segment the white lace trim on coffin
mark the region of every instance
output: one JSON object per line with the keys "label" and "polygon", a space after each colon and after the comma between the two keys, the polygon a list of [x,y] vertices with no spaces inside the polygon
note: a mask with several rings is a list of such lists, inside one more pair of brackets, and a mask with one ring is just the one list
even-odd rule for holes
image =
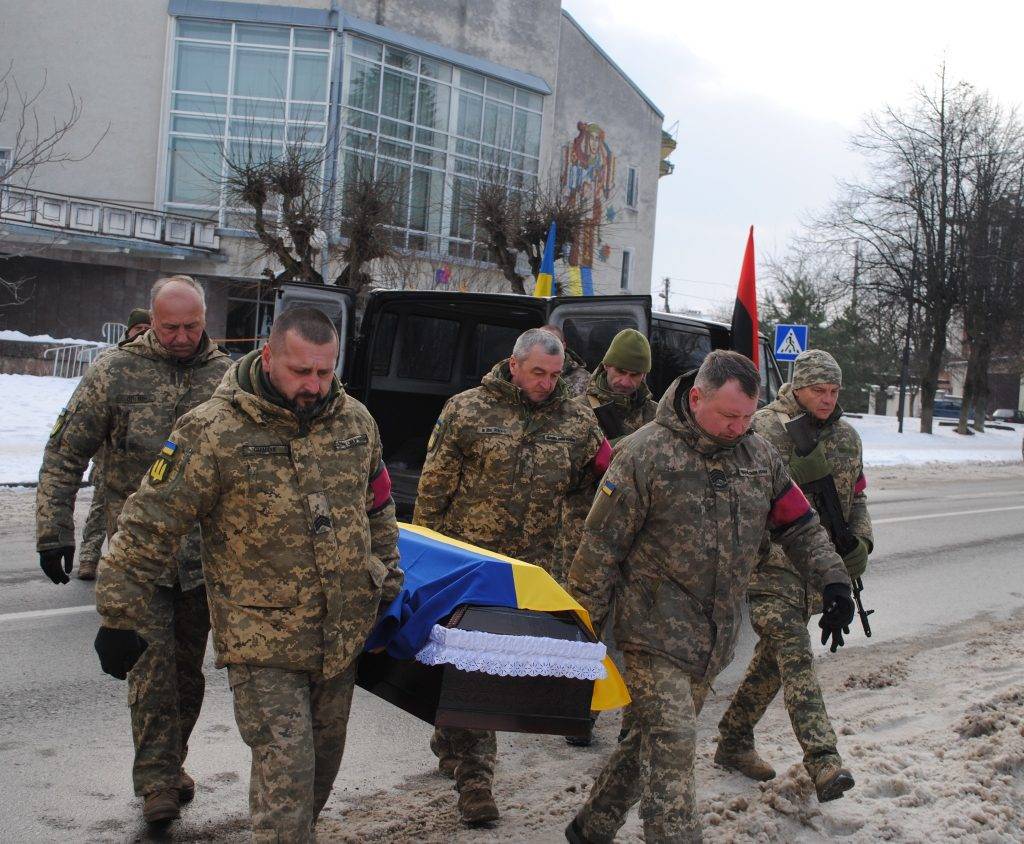
{"label": "white lace trim on coffin", "polygon": [[603,663],[606,653],[605,644],[554,639],[546,637],[495,634],[434,625],[427,644],[416,654],[416,659],[427,665],[450,664],[463,671],[474,671],[501,676],[550,676],[589,680],[606,679],[607,671]]}

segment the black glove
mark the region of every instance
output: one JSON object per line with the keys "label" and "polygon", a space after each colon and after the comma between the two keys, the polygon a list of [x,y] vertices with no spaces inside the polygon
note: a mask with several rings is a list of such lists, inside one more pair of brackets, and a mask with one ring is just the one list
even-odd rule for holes
{"label": "black glove", "polygon": [[94,646],[100,660],[102,671],[120,680],[126,679],[128,671],[132,669],[149,645],[136,631],[111,628],[101,626],[96,636]]}
{"label": "black glove", "polygon": [[71,545],[39,552],[41,570],[56,584],[65,584],[69,582],[69,576],[73,568],[73,562],[75,550],[75,546]]}
{"label": "black glove", "polygon": [[841,583],[830,583],[823,589],[823,613],[818,625],[822,630],[821,641],[822,645],[827,645],[830,636],[832,640],[830,651],[834,653],[838,648],[844,645],[843,634],[849,635],[849,627],[854,617],[856,609],[849,586]]}

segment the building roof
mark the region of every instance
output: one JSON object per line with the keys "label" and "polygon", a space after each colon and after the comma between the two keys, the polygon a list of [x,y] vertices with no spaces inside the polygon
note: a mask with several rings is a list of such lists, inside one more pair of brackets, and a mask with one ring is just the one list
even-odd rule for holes
{"label": "building roof", "polygon": [[660,118],[664,119],[664,114],[643,91],[606,52],[564,8],[562,12],[563,17],[571,23],[588,42],[617,72],[629,86],[633,88],[644,101]]}

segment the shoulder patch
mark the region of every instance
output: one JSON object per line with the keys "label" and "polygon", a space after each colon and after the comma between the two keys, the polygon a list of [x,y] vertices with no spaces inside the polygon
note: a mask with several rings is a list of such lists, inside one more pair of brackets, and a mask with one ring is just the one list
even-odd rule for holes
{"label": "shoulder patch", "polygon": [[440,417],[436,422],[428,441],[427,450],[429,452],[433,451],[438,442],[444,427]]}
{"label": "shoulder patch", "polygon": [[65,426],[69,414],[67,406],[60,411],[60,412],[51,430],[49,437],[52,439],[58,436]]}
{"label": "shoulder patch", "polygon": [[159,454],[152,465],[149,471],[149,479],[152,485],[159,485],[165,481],[178,453],[178,446],[171,440],[166,441]]}

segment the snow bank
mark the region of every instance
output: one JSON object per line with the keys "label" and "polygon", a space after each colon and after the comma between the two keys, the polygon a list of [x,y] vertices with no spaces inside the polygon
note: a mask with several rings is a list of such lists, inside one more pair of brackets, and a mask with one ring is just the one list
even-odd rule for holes
{"label": "snow bank", "polygon": [[939,426],[939,420],[935,421],[933,435],[919,433],[920,419],[906,419],[903,434],[897,433],[898,421],[896,417],[867,415],[860,418],[847,418],[851,425],[856,428],[862,438],[865,464],[871,466],[915,465],[930,463],[963,463],[1020,461],[1023,426],[1016,426],[1014,431],[992,430],[970,436],[958,435],[953,427]]}
{"label": "snow bank", "polygon": [[85,344],[90,345],[107,345],[98,341],[67,338],[54,338],[49,335],[36,335],[30,336],[18,331],[12,330],[2,330],[0,333],[0,341],[5,340],[9,341],[37,343],[41,344],[60,345]]}
{"label": "snow bank", "polygon": [[0,483],[34,482],[37,478],[46,441],[59,412],[66,404],[80,379],[69,379],[0,373]]}

